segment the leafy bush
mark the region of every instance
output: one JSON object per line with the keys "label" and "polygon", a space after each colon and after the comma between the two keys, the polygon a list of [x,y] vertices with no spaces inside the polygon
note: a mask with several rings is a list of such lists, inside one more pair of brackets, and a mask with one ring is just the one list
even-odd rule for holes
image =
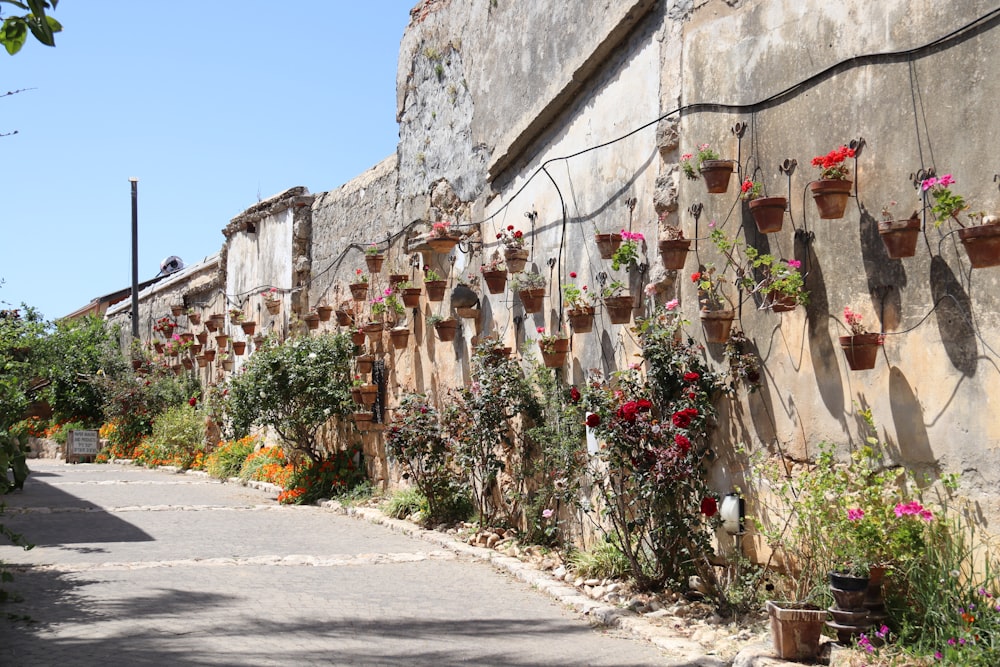
{"label": "leafy bush", "polygon": [[357,450],[339,451],[320,462],[305,461],[295,466],[284,491],[276,499],[283,504],[305,504],[312,503],[322,498],[332,498],[347,492],[363,481],[363,468],[355,463],[356,457],[360,462],[360,452]]}
{"label": "leafy bush", "polygon": [[227,479],[239,476],[245,461],[254,451],[259,440],[254,436],[249,436],[236,440],[221,442],[206,458],[206,469],[211,476],[222,479]]}
{"label": "leafy bush", "polygon": [[204,420],[194,407],[187,404],[170,407],[156,419],[152,433],[136,450],[136,460],[146,465],[173,465],[184,469],[201,467],[204,454]]}
{"label": "leafy bush", "polygon": [[418,489],[412,488],[402,489],[392,494],[383,504],[381,509],[387,516],[397,519],[404,519],[419,511],[424,511],[428,508],[426,498],[422,495]]}
{"label": "leafy bush", "polygon": [[286,460],[285,454],[282,448],[278,446],[262,448],[250,454],[245,460],[239,474],[240,478],[247,481],[251,480],[268,482],[286,488],[294,472],[294,465]]}
{"label": "leafy bush", "polygon": [[627,576],[631,570],[629,560],[614,537],[597,543],[587,550],[573,550],[568,557],[568,562],[575,573],[584,578],[602,578],[615,579]]}

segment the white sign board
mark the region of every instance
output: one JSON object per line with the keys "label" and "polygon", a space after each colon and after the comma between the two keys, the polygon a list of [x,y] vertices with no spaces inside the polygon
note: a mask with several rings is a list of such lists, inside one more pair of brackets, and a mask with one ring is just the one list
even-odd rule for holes
{"label": "white sign board", "polygon": [[99,449],[99,444],[98,431],[94,430],[74,430],[69,432],[69,449],[68,454],[82,456],[96,456]]}

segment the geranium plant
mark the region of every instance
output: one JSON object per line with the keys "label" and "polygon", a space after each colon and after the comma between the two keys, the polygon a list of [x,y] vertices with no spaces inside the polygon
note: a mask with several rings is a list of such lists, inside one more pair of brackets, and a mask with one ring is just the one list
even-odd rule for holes
{"label": "geranium plant", "polygon": [[605,299],[614,298],[626,295],[627,287],[621,280],[613,280],[612,282],[602,288],[601,293],[602,298]]}
{"label": "geranium plant", "polygon": [[507,271],[507,263],[504,259],[503,255],[495,251],[488,261],[483,262],[483,265],[478,269],[482,273],[488,273],[494,271]]}
{"label": "geranium plant", "polygon": [[[589,293],[587,285],[579,286],[572,282],[562,285],[564,300],[567,308],[576,310],[589,307],[593,305],[593,300],[591,294]],[[570,272],[570,278],[575,279],[578,275],[574,272]]]}
{"label": "geranium plant", "polygon": [[512,225],[508,225],[507,227],[499,232],[496,237],[503,245],[508,250],[518,250],[524,247],[525,243],[525,239],[522,231],[518,230]]}
{"label": "geranium plant", "polygon": [[430,235],[433,238],[448,238],[450,234],[451,221],[440,221],[432,224],[432,227]]}
{"label": "geranium plant", "polygon": [[433,282],[442,280],[442,277],[434,270],[427,266],[424,266],[424,282]]}
{"label": "geranium plant", "polygon": [[940,227],[946,219],[953,219],[959,226],[964,227],[957,214],[969,208],[963,197],[952,192],[950,186],[956,182],[950,173],[939,177],[931,177],[923,180],[920,186],[922,191],[929,194],[934,199],[931,209],[935,217],[935,226]]}
{"label": "geranium plant", "polygon": [[696,155],[688,153],[682,155],[680,164],[685,175],[690,179],[695,180],[699,178],[698,171],[705,160],[716,160],[720,159],[718,152],[711,148],[708,143],[698,145]]}
{"label": "geranium plant", "polygon": [[510,283],[511,290],[517,292],[532,289],[544,288],[546,285],[546,279],[540,274],[531,270],[531,272],[523,272],[516,274]]}
{"label": "geranium plant", "polygon": [[823,180],[847,180],[849,176],[849,168],[845,163],[846,159],[855,157],[855,150],[845,145],[842,145],[825,155],[817,156],[812,159],[812,165],[820,169],[819,179]]}
{"label": "geranium plant", "polygon": [[708,265],[700,271],[691,274],[690,279],[696,286],[699,292],[699,302],[702,311],[712,311],[723,310],[732,305],[729,299],[722,290],[721,286],[725,282],[725,278],[718,274],[714,266]]}
{"label": "geranium plant", "polygon": [[365,248],[365,255],[373,257],[380,254],[380,250],[376,244],[373,243]]}
{"label": "geranium plant", "polygon": [[242,309],[238,308],[232,308],[228,310],[230,321],[234,324],[241,324],[244,320],[244,315]]}
{"label": "geranium plant", "polygon": [[746,178],[741,185],[741,199],[748,201],[761,197],[761,194],[763,186],[761,182]]}
{"label": "geranium plant", "polygon": [[557,341],[566,339],[566,335],[560,331],[553,334],[546,334],[546,328],[541,326],[536,328],[536,332],[539,336],[538,343],[539,341],[540,349],[546,354],[552,354],[556,352],[556,348],[555,346]]}
{"label": "geranium plant", "polygon": [[622,242],[612,256],[612,269],[617,270],[624,266],[631,267],[636,265],[639,254],[640,244],[644,242],[644,238],[643,234],[622,229],[620,233]]}

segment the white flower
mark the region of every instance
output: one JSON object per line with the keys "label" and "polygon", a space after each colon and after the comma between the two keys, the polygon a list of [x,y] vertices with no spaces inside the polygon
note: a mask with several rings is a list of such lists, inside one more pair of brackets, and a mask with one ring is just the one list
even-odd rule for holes
{"label": "white flower", "polygon": [[310,352],[312,353],[309,353],[307,358],[309,359],[313,359],[317,358],[317,354],[314,352]]}

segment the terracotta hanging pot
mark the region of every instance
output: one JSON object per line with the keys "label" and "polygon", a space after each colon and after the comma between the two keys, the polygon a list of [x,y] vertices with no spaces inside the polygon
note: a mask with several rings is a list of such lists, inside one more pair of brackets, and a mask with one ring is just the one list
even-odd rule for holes
{"label": "terracotta hanging pot", "polygon": [[595,308],[591,306],[583,306],[583,307],[567,310],[567,316],[571,327],[574,333],[587,333],[592,331],[593,327]]}
{"label": "terracotta hanging pot", "polygon": [[395,349],[407,348],[410,331],[406,328],[397,328],[390,330],[390,335],[391,343]]}
{"label": "terracotta hanging pot", "polygon": [[699,170],[705,182],[708,193],[719,194],[727,192],[731,176],[734,169],[734,161],[730,160],[703,160]]}
{"label": "terracotta hanging pot", "polygon": [[190,349],[192,354],[193,354],[197,355],[201,353],[203,348],[203,345],[199,343],[195,344],[192,344],[191,348]]}
{"label": "terracotta hanging pot", "polygon": [[717,310],[715,311],[701,311],[700,317],[707,343],[726,343],[729,339],[731,327],[735,314],[733,310]]}
{"label": "terracotta hanging pot", "polygon": [[207,366],[207,359],[202,355],[196,355],[196,361],[199,368],[203,368]]}
{"label": "terracotta hanging pot", "polygon": [[518,249],[507,248],[504,252],[505,261],[510,273],[516,273],[524,270],[528,260],[529,254],[527,250],[522,248]]}
{"label": "terracotta hanging pot", "polygon": [[409,280],[409,276],[406,274],[389,274],[389,283],[390,287],[395,288],[395,286],[401,283],[405,282]]}
{"label": "terracotta hanging pot", "polygon": [[228,344],[229,336],[225,334],[215,336],[217,347],[220,349],[224,349]]}
{"label": "terracotta hanging pot", "polygon": [[181,362],[184,368],[190,370],[194,367],[194,361],[187,357],[181,358]]}
{"label": "terracotta hanging pot", "polygon": [[384,324],[381,322],[370,322],[364,326],[364,332],[370,340],[375,341],[381,338],[382,333],[384,329]]}
{"label": "terracotta hanging pot", "polygon": [[428,246],[436,253],[448,253],[459,241],[459,239],[455,237],[447,236],[445,237],[439,237],[429,238],[427,241]]}
{"label": "terracotta hanging pot", "polygon": [[306,314],[303,318],[303,321],[307,324],[309,330],[315,330],[319,328],[320,324],[320,318],[318,313],[314,312],[311,312]]}
{"label": "terracotta hanging pot", "polygon": [[162,342],[158,341],[154,343],[154,349],[157,354],[163,354],[164,348],[164,346]]}
{"label": "terracotta hanging pot", "polygon": [[216,349],[207,349],[204,351],[204,355],[208,362],[212,362],[216,359]]}
{"label": "terracotta hanging pot", "polygon": [[366,254],[365,259],[368,270],[371,274],[380,273],[384,260],[384,254],[374,254],[376,255]]}
{"label": "terracotta hanging pot", "polygon": [[245,335],[249,336],[253,336],[256,329],[256,321],[245,321],[240,324],[241,328]]}
{"label": "terracotta hanging pot", "polygon": [[604,304],[610,320],[612,324],[626,324],[630,322],[633,306],[633,297],[629,295],[624,296],[610,297],[604,299]]}
{"label": "terracotta hanging pot", "polygon": [[378,393],[378,385],[374,384],[368,384],[362,386],[359,388],[363,404],[368,405],[372,405],[375,403]]}
{"label": "terracotta hanging pot", "polygon": [[994,224],[989,224],[959,229],[958,236],[962,242],[973,268],[985,268],[1000,265],[1000,225]]}
{"label": "terracotta hanging pot", "polygon": [[541,341],[539,341],[539,346],[544,365],[548,368],[560,368],[564,366],[569,348],[570,342],[569,338],[560,338],[553,341],[551,345],[552,352],[547,352]]}
{"label": "terracotta hanging pot", "polygon": [[839,337],[839,342],[851,370],[868,370],[874,368],[881,343],[881,335],[876,332],[856,335]]}
{"label": "terracotta hanging pot", "polygon": [[781,313],[795,310],[798,305],[798,301],[794,295],[789,295],[776,290],[767,293],[765,300],[765,306],[773,312]]}
{"label": "terracotta hanging pot", "polygon": [[837,179],[824,179],[811,182],[809,186],[812,193],[821,219],[841,219],[844,215],[853,185],[853,181]]}
{"label": "terracotta hanging pot", "polygon": [[185,332],[180,335],[182,342],[187,343],[193,343],[195,336],[192,332]]}
{"label": "terracotta hanging pot", "polygon": [[170,306],[171,312],[174,317],[179,317],[184,313],[185,309],[184,305],[182,304],[173,304]]}
{"label": "terracotta hanging pot", "polygon": [[358,374],[366,374],[372,372],[373,364],[375,359],[374,355],[366,354],[367,355],[362,355],[356,358],[356,366]]}
{"label": "terracotta hanging pot", "polygon": [[782,228],[787,201],[786,197],[763,197],[751,200],[748,204],[751,214],[760,233],[765,234],[779,232]]}
{"label": "terracotta hanging pot", "polygon": [[231,359],[227,359],[222,361],[223,370],[227,371],[231,371],[234,365],[234,361]]}
{"label": "terracotta hanging pot", "polygon": [[433,281],[425,281],[425,286],[427,289],[428,301],[437,302],[443,301],[447,282],[446,280],[437,280]]}
{"label": "terracotta hanging pot", "polygon": [[420,303],[420,297],[422,293],[422,288],[416,287],[412,287],[410,288],[404,288],[402,292],[402,298],[403,302],[406,307],[415,308],[419,307]]}
{"label": "terracotta hanging pot", "polygon": [[341,308],[336,311],[336,316],[338,324],[342,326],[351,326],[354,322],[354,316],[353,311],[345,308]]}
{"label": "terracotta hanging pot", "polygon": [[887,253],[890,258],[897,259],[914,256],[921,227],[921,222],[918,217],[905,220],[883,221],[878,221],[878,231]]}
{"label": "terracotta hanging pot", "polygon": [[618,233],[599,233],[595,235],[595,239],[598,250],[602,259],[611,259],[619,247],[622,241],[622,236]]}
{"label": "terracotta hanging pot", "polygon": [[543,308],[545,293],[545,287],[522,290],[517,293],[524,308],[525,312],[531,314],[541,312]]}
{"label": "terracotta hanging pot", "polygon": [[473,307],[455,307],[455,311],[457,315],[461,318],[470,319],[477,319],[481,313],[480,309]]}
{"label": "terracotta hanging pot", "polygon": [[246,346],[246,341],[233,341],[232,345],[234,354],[238,356],[242,356],[245,352]]}
{"label": "terracotta hanging pot", "polygon": [[202,331],[196,334],[196,339],[203,345],[207,343],[209,332],[207,331]]}
{"label": "terracotta hanging pot", "polygon": [[331,320],[334,307],[327,305],[320,305],[316,307],[316,311],[319,316],[320,321],[326,322]]}
{"label": "terracotta hanging pot", "polygon": [[482,274],[488,290],[490,294],[499,294],[503,292],[506,285],[507,275],[507,271],[485,271]]}
{"label": "terracotta hanging pot", "polygon": [[270,315],[276,315],[280,312],[281,308],[281,301],[278,299],[265,299],[264,301],[266,309],[267,309]]}
{"label": "terracotta hanging pot", "polygon": [[362,301],[366,300],[368,292],[368,282],[352,283],[349,286],[352,296],[355,301]]}
{"label": "terracotta hanging pot", "polygon": [[678,270],[683,268],[686,262],[686,258],[690,248],[691,239],[664,239],[659,241],[658,246],[664,268],[668,270]]}
{"label": "terracotta hanging pot", "polygon": [[456,338],[458,326],[458,320],[451,318],[436,323],[434,327],[439,340],[446,342],[452,341]]}
{"label": "terracotta hanging pot", "polygon": [[201,322],[201,315],[198,313],[192,313],[188,315],[189,323],[195,325],[199,325]]}
{"label": "terracotta hanging pot", "polygon": [[360,347],[364,345],[366,340],[366,333],[362,330],[352,332],[351,336],[353,344],[357,347]]}

